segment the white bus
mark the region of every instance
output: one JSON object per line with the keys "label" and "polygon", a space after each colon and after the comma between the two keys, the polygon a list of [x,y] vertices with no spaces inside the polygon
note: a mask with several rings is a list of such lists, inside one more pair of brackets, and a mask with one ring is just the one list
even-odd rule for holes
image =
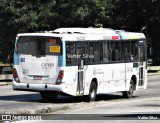
{"label": "white bus", "polygon": [[126,32],[122,30],[116,30],[104,28],[60,28],[53,31],[42,33],[30,33],[18,34],[16,38],[14,57],[13,84],[13,90],[19,90],[40,92],[42,98],[48,100],[52,99],[55,100],[59,94],[66,94],[75,96],[79,96],[88,95],[88,99],[91,101],[95,101],[97,93],[98,94],[116,92],[122,92],[123,96],[127,98],[131,98],[134,90],[138,90],[139,88],[146,89],[147,87],[147,52],[146,39],[144,34],[140,33]]}

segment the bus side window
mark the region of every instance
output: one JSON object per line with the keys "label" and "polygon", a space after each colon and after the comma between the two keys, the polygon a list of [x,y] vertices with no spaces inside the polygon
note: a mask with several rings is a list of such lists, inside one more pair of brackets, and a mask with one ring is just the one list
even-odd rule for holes
{"label": "bus side window", "polygon": [[111,48],[111,55],[112,61],[116,61],[116,55],[115,46],[115,42],[111,42],[110,46]]}
{"label": "bus side window", "polygon": [[106,42],[101,42],[101,47],[99,48],[103,51],[101,53],[102,55],[102,59],[101,57],[103,63],[104,62],[109,62],[109,42],[108,42],[104,41]]}
{"label": "bus side window", "polygon": [[[88,57],[89,53],[88,49],[89,43],[89,42],[86,42],[85,45],[85,57],[87,55]],[[89,57],[85,58],[84,59],[84,64],[89,63]]]}
{"label": "bus side window", "polygon": [[125,55],[124,53],[125,60],[131,60],[132,59],[130,49],[130,41],[126,41],[128,42],[125,42]]}
{"label": "bus side window", "polygon": [[108,56],[109,62],[112,61],[112,51],[111,42],[108,42]]}
{"label": "bus side window", "polygon": [[104,52],[103,51],[103,44],[102,43],[104,42],[100,42],[100,62],[103,62],[104,58],[103,57]]}
{"label": "bus side window", "polygon": [[138,58],[138,42],[136,41],[132,42],[131,43],[131,52],[132,58],[133,60],[137,60]]}
{"label": "bus side window", "polygon": [[71,57],[70,59],[71,51],[71,45],[68,41],[68,43],[66,43],[66,62],[67,66],[69,64],[71,64]]}
{"label": "bus side window", "polygon": [[120,53],[121,51],[120,46],[120,42],[115,42],[115,55],[116,61],[120,61],[121,60],[120,57]]}
{"label": "bus side window", "polygon": [[[89,42],[89,55],[94,55],[93,52],[93,42]],[[89,58],[89,63],[93,63],[94,58]]]}
{"label": "bus side window", "polygon": [[99,42],[94,42],[93,46],[94,50],[94,62],[97,63],[95,62],[100,62],[100,46]]}
{"label": "bus side window", "polygon": [[71,56],[74,56],[76,53],[75,47],[76,49],[76,47],[74,42],[67,42],[66,45],[66,61],[67,65],[77,64],[75,63],[77,63],[77,59]]}

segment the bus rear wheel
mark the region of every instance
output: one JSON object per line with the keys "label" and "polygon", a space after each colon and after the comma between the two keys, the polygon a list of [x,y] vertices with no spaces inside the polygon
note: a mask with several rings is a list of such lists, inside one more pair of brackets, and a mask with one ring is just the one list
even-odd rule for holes
{"label": "bus rear wheel", "polygon": [[45,91],[44,92],[40,92],[40,94],[42,98],[42,99],[50,101],[55,101],[57,99],[58,93],[59,92],[55,92]]}
{"label": "bus rear wheel", "polygon": [[127,98],[131,98],[133,96],[134,88],[134,83],[132,79],[131,78],[129,89],[129,91],[124,91],[123,93],[123,97]]}
{"label": "bus rear wheel", "polygon": [[89,101],[95,101],[96,97],[97,89],[96,83],[94,82],[95,81],[91,82],[89,93]]}

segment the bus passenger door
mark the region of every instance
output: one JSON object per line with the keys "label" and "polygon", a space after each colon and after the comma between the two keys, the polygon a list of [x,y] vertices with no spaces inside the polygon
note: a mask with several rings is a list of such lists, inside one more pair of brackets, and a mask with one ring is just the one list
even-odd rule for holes
{"label": "bus passenger door", "polygon": [[77,90],[77,94],[79,95],[83,95],[84,93],[84,63],[83,54],[85,54],[85,47],[77,47],[77,55],[78,69],[78,75]]}
{"label": "bus passenger door", "polygon": [[146,68],[145,63],[146,63],[145,60],[145,45],[143,44],[139,44],[138,52],[139,54],[139,81],[138,85],[141,89],[141,86],[143,88],[145,80],[145,66]]}

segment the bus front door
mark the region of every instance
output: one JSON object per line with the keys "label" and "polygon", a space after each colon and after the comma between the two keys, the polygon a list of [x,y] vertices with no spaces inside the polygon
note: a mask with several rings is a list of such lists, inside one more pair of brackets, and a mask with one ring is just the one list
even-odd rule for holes
{"label": "bus front door", "polygon": [[139,44],[139,51],[138,49],[139,55],[139,84],[138,85],[140,88],[144,86],[144,83],[145,79],[144,81],[145,75],[145,45],[143,44]]}
{"label": "bus front door", "polygon": [[78,60],[77,58],[78,64],[78,75],[77,90],[77,95],[83,95],[84,93],[84,63],[83,54],[85,54],[85,47],[77,47],[77,54]]}

